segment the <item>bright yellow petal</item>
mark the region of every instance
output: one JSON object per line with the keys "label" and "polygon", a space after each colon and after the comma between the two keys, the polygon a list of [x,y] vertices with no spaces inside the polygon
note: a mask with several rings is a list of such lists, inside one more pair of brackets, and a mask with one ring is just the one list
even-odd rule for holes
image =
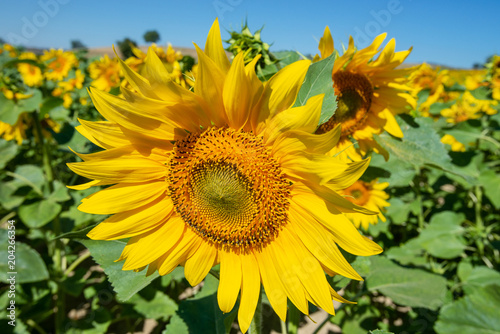
{"label": "bright yellow petal", "polygon": [[168,219],[173,210],[173,204],[169,197],[165,196],[161,196],[156,200],[149,203],[142,207],[124,212],[118,213],[108,218],[91,230],[86,236],[94,240],[109,240],[129,238],[149,231]]}
{"label": "bright yellow petal", "polygon": [[228,72],[231,65],[228,59],[222,44],[220,29],[218,19],[216,19],[213,24],[209,32],[206,42],[204,51],[207,56],[212,59],[223,72],[226,73]]}
{"label": "bright yellow petal", "polygon": [[245,334],[249,327],[255,312],[260,293],[260,274],[258,264],[252,252],[246,255],[241,255],[242,269],[242,282],[240,303],[238,313],[238,321],[241,331]]}
{"label": "bright yellow petal", "polygon": [[180,264],[186,261],[190,252],[196,252],[203,240],[187,226],[182,235],[182,236],[176,244],[168,251],[167,256],[163,260],[159,267],[158,271],[160,275],[165,275],[171,272]]}
{"label": "bright yellow petal", "polygon": [[125,262],[123,266],[123,270],[129,270],[139,268],[150,263],[166,253],[181,239],[186,227],[184,222],[178,216],[174,216],[158,228],[139,236],[132,237],[129,242],[133,245],[128,254]]}
{"label": "bright yellow petal", "polygon": [[279,113],[271,119],[268,123],[264,133],[264,140],[268,145],[273,143],[276,138],[283,133],[290,130],[299,130],[311,133],[315,131],[318,125],[320,117],[324,94],[320,94],[312,97],[307,101],[306,105],[285,110]]}
{"label": "bright yellow petal", "polygon": [[219,307],[223,313],[227,313],[231,311],[237,299],[242,280],[242,265],[240,256],[230,251],[219,251],[220,261],[220,276],[219,287],[217,293]]}
{"label": "bright yellow petal", "polygon": [[234,59],[231,68],[227,74],[223,92],[223,99],[228,121],[228,125],[233,128],[238,130],[242,128],[248,120],[250,112],[252,108],[252,99],[253,95],[252,88],[252,83],[248,79],[245,71],[243,53],[239,53]]}
{"label": "bright yellow petal", "polygon": [[334,42],[330,32],[330,30],[328,26],[326,26],[322,37],[319,42],[319,47],[318,47],[321,53],[321,59],[325,59],[326,58],[332,54],[334,50]]}
{"label": "bright yellow petal", "polygon": [[97,214],[111,214],[131,210],[143,206],[157,198],[165,192],[168,187],[164,180],[159,182],[155,182],[136,184],[119,184],[102,190],[83,199],[78,209],[83,212]]}
{"label": "bright yellow petal", "polygon": [[186,260],[184,271],[186,278],[191,285],[194,286],[200,283],[206,276],[214,264],[217,253],[217,249],[212,245],[208,243],[203,241],[200,246],[197,250],[191,257]]}

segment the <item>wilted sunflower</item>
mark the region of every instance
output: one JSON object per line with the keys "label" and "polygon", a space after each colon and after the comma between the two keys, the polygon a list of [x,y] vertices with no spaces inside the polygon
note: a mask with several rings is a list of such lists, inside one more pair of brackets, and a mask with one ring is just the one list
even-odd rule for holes
{"label": "wilted sunflower", "polygon": [[376,180],[369,182],[359,180],[340,192],[342,194],[350,201],[355,204],[361,206],[378,213],[378,215],[368,215],[357,213],[346,213],[346,215],[353,223],[357,228],[361,227],[366,230],[368,230],[370,224],[374,225],[377,224],[379,217],[383,222],[387,221],[382,212],[384,212],[386,207],[391,205],[386,201],[390,196],[383,190],[389,186],[388,182],[380,183]]}
{"label": "wilted sunflower", "polygon": [[120,258],[125,261],[122,269],[139,271],[147,268],[147,276],[157,271],[162,275],[168,274],[179,265],[183,265],[186,279],[193,285],[200,283],[213,266],[220,263],[220,280],[217,297],[222,312],[230,312],[240,294],[238,317],[241,330],[245,332],[249,327],[259,298],[261,281],[272,306],[280,317],[286,320],[287,297],[304,313],[308,314],[308,301],[334,314],[332,299],[345,302],[328,284],[324,273],[360,279],[339,250],[338,246],[353,254],[367,256],[382,252],[378,245],[360,234],[342,212],[372,212],[351,203],[336,192],[356,181],[367,166],[367,161],[348,164],[323,154],[331,149],[339,135],[339,129],[320,135],[314,135],[320,117],[322,96],[311,97],[305,106],[291,108],[310,64],[305,60],[288,65],[263,85],[253,71],[258,57],[245,67],[241,53],[230,63],[223,49],[218,22],[214,22],[203,51],[197,46],[199,65],[193,93],[171,81],[169,74],[153,50],[149,50],[142,76],[131,70],[124,62],[120,62],[124,74],[134,91],[122,86],[123,99],[91,88],[91,96],[96,107],[107,121],[93,122],[82,121],[78,130],[104,151],[79,155],[85,162],[68,164],[73,171],[93,181],[73,188],[83,189],[99,185],[113,185],[82,200],[80,211],[96,214],[114,214],[88,233],[89,238],[100,240],[130,238]]}
{"label": "wilted sunflower", "polygon": [[[395,40],[391,39],[381,52],[379,48],[386,37],[385,33],[376,37],[370,46],[360,50],[356,50],[352,36],[350,38],[348,48],[342,56],[338,57],[335,61],[332,73],[333,85],[337,99],[338,107],[334,115],[318,129],[318,133],[325,133],[340,124],[342,128],[338,148],[344,150],[344,155],[357,160],[361,157],[353,148],[350,138],[358,142],[361,155],[364,155],[371,149],[387,158],[389,153],[374,140],[373,135],[382,133],[384,130],[394,136],[401,138],[403,134],[396,120],[394,115],[405,112],[409,106],[416,108],[416,100],[408,93],[412,89],[406,85],[408,76],[415,68],[397,69],[411,52],[411,48],[406,51],[395,52]],[[319,44],[321,56],[314,59],[323,59],[331,55],[334,51],[334,43],[328,27],[326,27]],[[375,60],[373,58],[380,52],[379,56]]]}

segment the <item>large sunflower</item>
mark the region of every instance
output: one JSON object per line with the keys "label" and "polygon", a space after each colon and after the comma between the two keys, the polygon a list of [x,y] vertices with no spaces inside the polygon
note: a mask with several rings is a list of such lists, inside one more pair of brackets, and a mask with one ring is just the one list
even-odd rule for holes
{"label": "large sunflower", "polygon": [[[333,86],[337,99],[338,107],[334,115],[318,129],[318,133],[325,133],[340,124],[342,129],[338,147],[344,152],[343,156],[347,156],[357,161],[361,156],[353,149],[351,138],[358,142],[360,154],[364,155],[371,149],[387,158],[389,153],[374,140],[373,135],[382,133],[384,130],[394,136],[401,138],[403,134],[393,115],[405,112],[409,106],[416,108],[416,100],[408,93],[412,89],[406,85],[408,76],[415,68],[397,69],[411,52],[411,48],[406,51],[395,52],[395,40],[391,39],[381,52],[380,47],[386,36],[385,33],[376,37],[371,45],[361,50],[356,50],[352,36],[350,38],[348,48],[343,55],[336,59],[332,72]],[[323,59],[331,55],[334,51],[334,42],[327,26],[318,46],[322,56],[314,59]],[[373,59],[379,53],[378,57]]]}
{"label": "large sunflower", "polygon": [[93,181],[72,188],[83,189],[99,185],[113,185],[84,199],[79,207],[80,211],[96,214],[113,214],[87,234],[91,239],[106,240],[130,238],[121,256],[124,270],[147,270],[148,275],[156,271],[161,275],[169,274],[177,265],[183,265],[185,276],[192,286],[200,283],[214,265],[220,264],[219,305],[223,312],[230,312],[240,294],[238,317],[241,330],[246,332],[254,314],[262,283],[271,304],[281,319],[286,320],[287,297],[304,313],[308,314],[308,301],[334,314],[332,299],[345,302],[328,284],[324,273],[361,279],[344,258],[338,246],[353,254],[367,256],[382,252],[378,245],[360,234],[342,212],[371,212],[344,199],[335,190],[345,188],[358,179],[367,166],[368,160],[349,164],[324,154],[334,146],[340,134],[339,128],[321,135],[314,134],[320,117],[322,96],[311,97],[305,106],[291,108],[310,64],[304,60],[289,65],[264,84],[259,81],[254,70],[257,58],[245,66],[242,52],[230,64],[222,46],[218,22],[210,30],[204,52],[197,47],[199,65],[193,93],[171,81],[169,74],[153,50],[149,50],[142,76],[121,61],[122,71],[134,90],[122,86],[123,99],[91,88],[91,96],[96,107],[107,121],[93,122],[82,121],[78,130],[104,151],[79,155],[85,162],[68,164],[71,170]]}

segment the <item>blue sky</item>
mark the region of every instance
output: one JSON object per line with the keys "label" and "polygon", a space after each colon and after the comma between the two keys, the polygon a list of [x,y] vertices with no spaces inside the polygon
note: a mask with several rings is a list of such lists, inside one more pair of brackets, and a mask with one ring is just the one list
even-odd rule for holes
{"label": "blue sky", "polygon": [[89,47],[110,46],[126,36],[144,45],[142,36],[146,30],[157,30],[161,37],[160,44],[171,43],[175,46],[191,47],[193,42],[203,46],[208,31],[215,18],[219,16],[223,40],[230,36],[224,29],[238,30],[246,18],[253,32],[265,24],[262,34],[263,41],[273,44],[270,51],[297,50],[304,54],[316,54],[317,43],[326,25],[331,28],[336,48],[341,48],[342,43],[347,44],[349,35],[353,35],[359,47],[365,47],[378,33],[387,32],[388,38],[395,38],[397,51],[414,47],[407,63],[431,62],[456,67],[467,68],[493,54],[500,54],[500,25],[498,17],[500,10],[500,0],[478,1],[385,0],[335,1],[253,1],[249,0],[161,1],[49,0],[18,0],[14,1],[3,1],[0,13],[0,37],[8,42],[19,42],[26,46],[49,48],[69,48],[70,40],[77,39]]}

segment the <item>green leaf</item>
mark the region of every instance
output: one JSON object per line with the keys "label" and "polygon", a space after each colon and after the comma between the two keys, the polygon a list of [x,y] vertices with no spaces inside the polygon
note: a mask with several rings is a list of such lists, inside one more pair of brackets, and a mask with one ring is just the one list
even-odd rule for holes
{"label": "green leaf", "polygon": [[436,257],[444,259],[451,259],[460,256],[466,247],[465,242],[460,237],[464,234],[464,229],[459,225],[465,220],[465,216],[461,212],[460,214],[450,211],[445,211],[433,215],[428,226],[423,230],[417,239],[417,242],[430,254]]}
{"label": "green leaf", "polygon": [[7,141],[3,139],[0,139],[0,167],[1,169],[5,168],[10,160],[11,160],[16,156],[18,151],[18,147],[14,141]]}
{"label": "green leaf", "polygon": [[34,94],[31,97],[17,101],[17,103],[12,100],[7,99],[3,94],[0,94],[0,121],[13,125],[17,122],[19,115],[24,112],[31,112],[37,109],[42,101],[42,95],[41,90],[35,89],[28,93]]}
{"label": "green leaf", "polygon": [[390,205],[387,209],[386,216],[390,218],[393,223],[398,225],[406,223],[408,216],[410,212],[410,208],[408,203],[406,203],[397,197],[392,197],[389,201]]}
{"label": "green leaf", "polygon": [[409,163],[399,159],[395,156],[391,156],[388,162],[385,161],[382,155],[374,154],[370,162],[370,165],[365,173],[365,176],[369,177],[370,180],[378,178],[380,182],[388,182],[393,187],[407,187],[416,175],[416,169]]}
{"label": "green leaf", "polygon": [[42,195],[41,189],[45,182],[44,174],[41,168],[35,165],[22,165],[17,167],[14,173],[6,173],[10,176],[20,181],[20,184],[24,184],[29,186],[35,190],[38,194]]}
{"label": "green leaf", "polygon": [[40,108],[39,119],[43,120],[46,114],[47,114],[53,109],[57,107],[62,106],[64,101],[63,99],[59,97],[49,96],[44,99]]}
{"label": "green leaf", "polygon": [[500,208],[500,175],[492,170],[488,170],[480,174],[479,178],[479,182],[484,188],[485,193],[492,203],[497,209]]}
{"label": "green leaf", "polygon": [[156,272],[147,278],[144,272],[124,271],[122,270],[123,262],[115,262],[120,256],[127,242],[120,240],[107,241],[87,240],[78,240],[89,249],[94,260],[102,267],[114,289],[117,294],[118,301],[126,301],[139,291],[148,285],[160,275]]}
{"label": "green leaf", "polygon": [[488,88],[484,86],[481,86],[471,91],[470,92],[473,97],[480,100],[491,100],[489,96],[491,94],[491,90]]}
{"label": "green leaf", "polygon": [[321,61],[314,63],[310,66],[297,96],[294,106],[301,106],[305,105],[308,99],[319,94],[325,94],[323,101],[319,125],[323,124],[331,118],[335,112],[337,105],[336,97],[334,93],[332,75],[333,66],[335,61],[335,56],[333,53],[332,55]]}
{"label": "green leaf", "polygon": [[484,287],[491,284],[500,284],[500,272],[485,266],[471,267],[470,270],[465,270],[459,266],[459,274],[460,279],[467,294],[472,293],[476,288],[480,287]]}
{"label": "green leaf", "polygon": [[231,327],[232,320],[236,315],[238,307],[237,305],[232,311],[224,315],[218,306],[216,290],[217,291],[219,281],[211,275],[208,275],[205,279],[203,288],[201,292],[191,299],[183,300],[179,305],[178,315],[180,316],[189,329],[189,333],[228,333]]}
{"label": "green leaf", "polygon": [[453,165],[444,144],[440,142],[440,137],[433,128],[432,124],[433,120],[426,118],[416,118],[412,121],[400,125],[405,137],[401,139],[395,138],[385,132],[376,137],[377,142],[387,149],[391,156],[389,163],[394,163],[391,159],[393,155],[399,160],[411,164],[414,168],[431,167],[443,170],[453,174],[459,175],[469,181],[469,176],[462,173],[457,169]]}
{"label": "green leaf", "polygon": [[19,216],[24,223],[28,226],[32,228],[37,228],[41,227],[45,225],[51,221],[58,215],[61,210],[61,205],[51,200],[40,200],[29,204],[25,204],[18,209]]}
{"label": "green leaf", "polygon": [[49,195],[48,199],[57,202],[63,202],[68,200],[72,198],[68,195],[68,188],[59,181],[55,180],[53,183],[54,187],[54,191]]}
{"label": "green leaf", "polygon": [[13,180],[8,182],[4,182],[0,188],[0,202],[5,209],[10,210],[20,205],[24,201],[25,197],[30,190],[27,186],[23,189],[19,189],[25,184],[17,180]]}
{"label": "green leaf", "polygon": [[370,334],[394,334],[393,332],[389,332],[384,330],[379,329],[375,329],[377,330],[369,331]]}
{"label": "green leaf", "polygon": [[23,283],[29,283],[41,281],[48,279],[49,275],[44,262],[38,253],[29,246],[23,243],[16,241],[14,254],[15,268],[14,270],[9,267],[10,263],[8,261],[9,251],[8,244],[8,231],[4,229],[0,229],[0,244],[4,246],[0,250],[0,257],[3,261],[0,261],[0,281],[6,283],[12,274],[7,274],[10,272],[18,272],[14,274],[15,278],[16,284]]}
{"label": "green leaf", "polygon": [[413,264],[418,266],[422,266],[426,265],[427,261],[423,256],[424,252],[422,246],[415,237],[402,245],[397,247],[393,247],[383,253],[390,259],[395,260],[400,263],[404,265]]}
{"label": "green leaf", "polygon": [[453,334],[457,333],[466,334],[487,334],[500,333],[500,318],[497,313],[500,308],[500,285],[490,285],[475,290],[473,294],[467,295],[459,300],[444,306],[441,311],[438,320],[435,325],[435,329],[438,334]]}
{"label": "green leaf", "polygon": [[93,228],[99,224],[100,223],[97,223],[90,226],[89,226],[77,231],[73,231],[66,233],[60,235],[55,237],[54,240],[65,238],[70,239],[88,239],[87,235]]}
{"label": "green leaf", "polygon": [[446,297],[447,288],[446,283],[446,279],[438,275],[432,274],[420,269],[410,269],[402,267],[382,256],[379,256],[371,258],[371,271],[366,279],[366,283],[369,290],[376,290],[390,298],[397,304],[414,307],[421,307],[436,310],[442,305]]}
{"label": "green leaf", "polygon": [[162,334],[189,334],[189,328],[182,318],[179,315],[175,314],[175,315],[171,317],[169,324],[166,327]]}
{"label": "green leaf", "polygon": [[171,316],[175,315],[178,308],[178,305],[168,296],[160,291],[155,291],[154,296],[149,298],[145,298],[137,294],[130,298],[129,302],[134,304],[134,309],[149,319],[160,319],[167,320]]}

